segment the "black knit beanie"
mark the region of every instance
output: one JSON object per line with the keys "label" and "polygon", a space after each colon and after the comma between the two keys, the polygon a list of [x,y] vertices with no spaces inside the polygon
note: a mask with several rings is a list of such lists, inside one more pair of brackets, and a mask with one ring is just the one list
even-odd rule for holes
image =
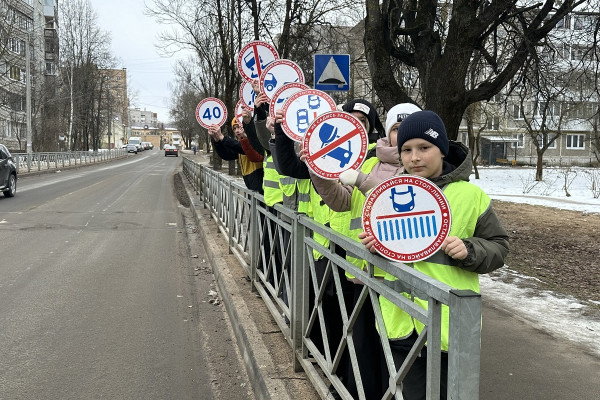
{"label": "black knit beanie", "polygon": [[420,138],[428,141],[438,147],[444,156],[448,156],[449,147],[449,143],[446,130],[442,120],[435,112],[428,110],[424,110],[413,113],[403,119],[398,129],[397,140],[397,145],[400,153],[404,143],[409,140],[416,138]]}

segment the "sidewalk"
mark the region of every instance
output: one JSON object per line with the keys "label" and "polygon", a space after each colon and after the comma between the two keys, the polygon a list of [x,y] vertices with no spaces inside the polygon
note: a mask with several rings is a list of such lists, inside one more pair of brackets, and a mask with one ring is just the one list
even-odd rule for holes
{"label": "sidewalk", "polygon": [[[563,400],[600,399],[600,360],[567,340],[553,338],[510,310],[495,308],[493,299],[483,293],[483,321],[481,365],[480,400]],[[227,244],[213,221],[188,188],[197,224],[212,265],[219,289],[228,313],[256,395],[257,399],[318,399],[319,396],[304,373],[294,373],[292,365],[293,355],[290,347],[271,318],[262,300],[250,291],[250,285],[245,279],[245,273],[233,255],[228,254]],[[208,163],[208,156],[201,151],[195,156],[189,151],[184,151],[184,155],[199,163]]]}

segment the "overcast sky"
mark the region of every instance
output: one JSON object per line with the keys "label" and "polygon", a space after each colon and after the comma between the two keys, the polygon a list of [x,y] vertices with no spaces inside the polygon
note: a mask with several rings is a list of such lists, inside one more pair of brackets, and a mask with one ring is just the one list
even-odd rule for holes
{"label": "overcast sky", "polygon": [[183,54],[173,58],[165,58],[160,56],[155,46],[157,34],[166,29],[158,24],[152,19],[144,15],[144,0],[91,0],[91,4],[98,16],[98,24],[103,31],[109,32],[112,38],[112,54],[119,59],[118,68],[127,68],[127,75],[129,90],[133,90],[137,95],[134,99],[135,106],[158,113],[158,120],[165,122],[169,120],[169,109],[170,95],[167,84],[174,81],[173,67],[176,57],[183,58]]}

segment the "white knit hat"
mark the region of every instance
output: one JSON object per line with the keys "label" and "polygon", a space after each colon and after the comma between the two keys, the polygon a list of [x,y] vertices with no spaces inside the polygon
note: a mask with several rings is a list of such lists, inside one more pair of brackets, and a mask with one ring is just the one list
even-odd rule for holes
{"label": "white knit hat", "polygon": [[422,110],[414,104],[410,103],[402,103],[394,106],[387,112],[385,130],[386,128],[386,135],[389,140],[389,134],[394,124],[401,121],[409,115],[413,113]]}

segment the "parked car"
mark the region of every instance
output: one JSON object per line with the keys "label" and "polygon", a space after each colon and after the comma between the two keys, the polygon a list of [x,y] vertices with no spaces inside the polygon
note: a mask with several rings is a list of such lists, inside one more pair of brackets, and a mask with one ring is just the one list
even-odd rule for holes
{"label": "parked car", "polygon": [[128,153],[132,152],[136,154],[138,153],[138,149],[136,144],[135,144],[130,143],[126,145],[126,148]]}
{"label": "parked car", "polygon": [[17,169],[13,159],[9,151],[4,145],[0,144],[0,191],[3,192],[5,197],[11,197],[15,196],[16,192],[17,184]]}
{"label": "parked car", "polygon": [[164,146],[165,156],[172,155],[176,155],[174,156],[178,157],[178,148],[172,145],[166,145]]}

